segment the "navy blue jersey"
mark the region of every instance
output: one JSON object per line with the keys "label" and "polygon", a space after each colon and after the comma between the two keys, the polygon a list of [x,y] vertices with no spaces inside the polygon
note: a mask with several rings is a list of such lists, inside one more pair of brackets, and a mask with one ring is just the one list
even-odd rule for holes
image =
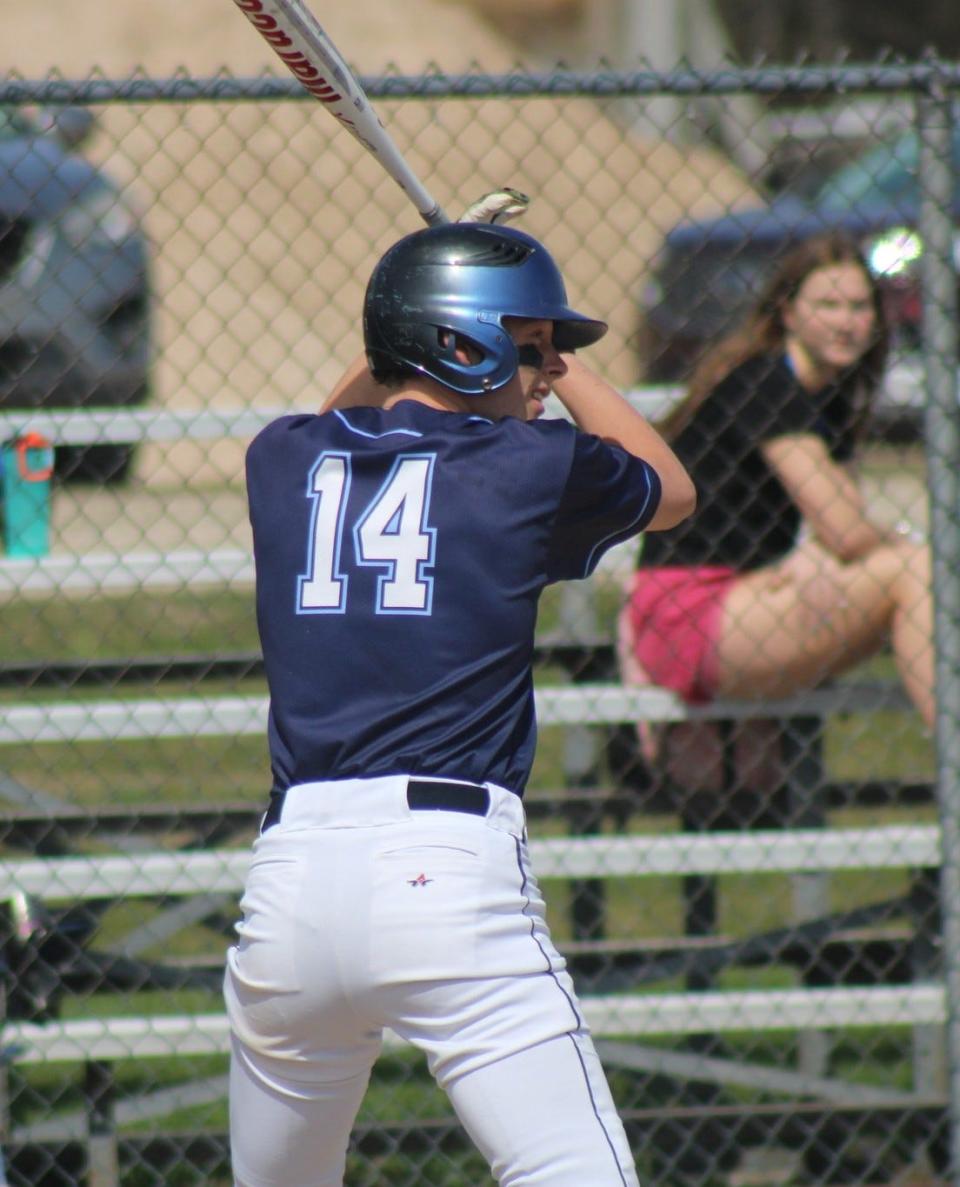
{"label": "navy blue jersey", "polygon": [[404,400],[391,410],[364,408],[318,415],[286,415],[263,429],[247,451],[247,480],[257,577],[257,613],[270,696],[269,743],[275,790],[310,781],[406,773],[496,783],[522,793],[534,758],[535,730],[531,660],[539,595],[550,581],[588,576],[606,549],[645,528],[660,501],[660,479],[646,463],[559,420],[499,420],[439,411]]}

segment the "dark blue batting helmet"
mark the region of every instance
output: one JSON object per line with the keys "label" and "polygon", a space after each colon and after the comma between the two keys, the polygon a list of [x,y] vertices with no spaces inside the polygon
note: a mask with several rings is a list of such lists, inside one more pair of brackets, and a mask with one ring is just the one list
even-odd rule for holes
{"label": "dark blue batting helmet", "polygon": [[[378,381],[421,373],[464,395],[483,395],[507,384],[519,368],[517,348],[503,325],[504,316],[542,319],[554,322],[553,341],[558,350],[569,351],[594,343],[607,331],[607,324],[570,309],[561,273],[544,245],[515,228],[481,223],[453,223],[430,227],[406,236],[387,251],[373,271],[366,292],[363,318],[366,353],[371,372]],[[455,337],[473,348],[478,360],[467,362],[457,358]]]}

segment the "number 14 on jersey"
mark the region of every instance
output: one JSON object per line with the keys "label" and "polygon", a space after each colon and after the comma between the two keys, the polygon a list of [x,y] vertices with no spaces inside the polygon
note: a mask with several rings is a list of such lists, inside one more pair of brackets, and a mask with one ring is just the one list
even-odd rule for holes
{"label": "number 14 on jersey", "polygon": [[297,613],[345,613],[348,607],[351,567],[371,567],[383,569],[377,581],[375,610],[379,614],[430,614],[434,581],[430,572],[435,560],[436,530],[429,525],[435,455],[404,455],[397,458],[382,485],[351,525],[346,522],[352,479],[352,455],[347,453],[326,452],[320,456],[310,475],[307,496],[313,502],[306,572],[298,578]]}

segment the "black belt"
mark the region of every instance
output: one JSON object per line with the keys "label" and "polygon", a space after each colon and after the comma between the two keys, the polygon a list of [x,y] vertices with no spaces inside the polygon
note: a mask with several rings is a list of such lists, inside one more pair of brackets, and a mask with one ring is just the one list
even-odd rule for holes
{"label": "black belt", "polygon": [[451,783],[432,780],[410,779],[407,786],[407,800],[410,810],[446,810],[482,816],[487,814],[490,804],[489,791],[485,786],[468,783]]}
{"label": "black belt", "polygon": [[[487,814],[490,805],[489,790],[484,786],[471,783],[456,783],[425,779],[409,779],[407,785],[407,802],[410,810],[443,810],[483,816]],[[261,825],[261,833],[281,821],[285,791],[271,792],[269,805]]]}

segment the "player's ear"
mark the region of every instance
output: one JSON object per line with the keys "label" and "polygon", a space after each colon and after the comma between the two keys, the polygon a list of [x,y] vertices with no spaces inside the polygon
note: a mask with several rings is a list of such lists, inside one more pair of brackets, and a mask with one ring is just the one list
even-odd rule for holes
{"label": "player's ear", "polygon": [[483,361],[483,357],[482,353],[475,345],[457,334],[456,339],[456,351],[459,358],[470,365],[477,365]]}
{"label": "player's ear", "polygon": [[455,334],[449,330],[440,330],[439,335],[439,342],[442,349],[448,350],[452,343],[454,355],[459,363],[470,365],[476,365],[483,361],[483,356],[476,346],[463,337]]}

